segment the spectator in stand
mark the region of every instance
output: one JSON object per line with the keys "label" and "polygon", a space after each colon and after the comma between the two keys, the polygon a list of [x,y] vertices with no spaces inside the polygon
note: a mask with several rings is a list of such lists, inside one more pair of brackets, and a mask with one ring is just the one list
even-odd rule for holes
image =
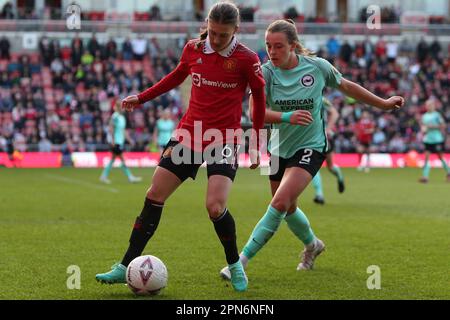
{"label": "spectator in stand", "polygon": [[111,36],[109,40],[106,44],[105,47],[105,58],[108,59],[112,57],[112,58],[116,59],[117,57],[117,44]]}
{"label": "spectator in stand", "polygon": [[51,63],[55,56],[54,51],[54,49],[50,40],[47,36],[45,36],[40,40],[39,45],[39,49],[42,63],[46,66],[50,66]]}
{"label": "spectator in stand", "polygon": [[158,5],[152,5],[149,11],[150,16],[150,20],[157,21],[161,21],[163,20],[161,14],[160,9]]}
{"label": "spectator in stand", "polygon": [[353,50],[348,41],[345,41],[341,47],[340,46],[340,50],[339,55],[342,60],[347,64],[349,63],[352,57]]}
{"label": "spectator in stand", "polygon": [[441,61],[440,60],[442,59],[441,55],[442,49],[441,45],[437,37],[435,37],[431,45],[430,46],[430,52],[433,59]]}
{"label": "spectator in stand", "polygon": [[124,60],[128,61],[132,59],[133,57],[133,46],[131,41],[129,37],[128,36],[124,42],[123,41],[122,48],[122,55]]}
{"label": "spectator in stand", "polygon": [[420,41],[417,46],[417,56],[419,63],[422,63],[427,57],[429,52],[429,48],[428,45],[423,37],[422,37]]}
{"label": "spectator in stand", "polygon": [[0,59],[5,59],[9,60],[10,58],[10,43],[7,37],[6,36],[2,36],[0,40]]}
{"label": "spectator in stand", "polygon": [[336,57],[338,55],[340,48],[340,44],[338,40],[333,36],[331,36],[327,42],[326,46],[328,51],[328,55],[332,58]]}
{"label": "spectator in stand", "polygon": [[77,36],[72,40],[71,49],[71,53],[72,65],[74,66],[78,66],[81,62],[81,57],[84,51],[84,46],[82,40]]}
{"label": "spectator in stand", "polygon": [[142,61],[147,51],[147,39],[146,39],[141,35],[143,34],[139,34],[137,38],[136,38],[131,41],[132,49],[134,56],[136,60]]}
{"label": "spectator in stand", "polygon": [[90,52],[92,56],[96,56],[97,52],[97,51],[101,51],[102,48],[97,39],[95,33],[94,33],[88,43],[87,46],[88,51]]}
{"label": "spectator in stand", "polygon": [[388,60],[389,63],[394,63],[396,60],[398,53],[398,43],[393,41],[391,41],[386,44],[386,53]]}
{"label": "spectator in stand", "polygon": [[13,6],[11,2],[9,1],[5,3],[2,9],[1,15],[0,15],[2,19],[14,19]]}

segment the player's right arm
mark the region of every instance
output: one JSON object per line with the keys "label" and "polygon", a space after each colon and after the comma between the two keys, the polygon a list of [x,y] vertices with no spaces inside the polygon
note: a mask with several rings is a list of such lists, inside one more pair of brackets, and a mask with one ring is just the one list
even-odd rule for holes
{"label": "player's right arm", "polygon": [[[295,125],[300,125],[307,126],[313,121],[312,116],[310,112],[305,110],[298,110],[290,112],[282,112],[274,111],[270,109],[266,108],[264,120],[265,123],[284,123],[282,122],[289,123]],[[252,118],[254,103],[252,95],[251,94],[249,101],[250,109],[250,115]]]}
{"label": "player's right arm", "polygon": [[137,107],[142,104],[155,98],[169,91],[174,88],[178,87],[186,78],[190,74],[187,56],[188,46],[191,44],[187,43],[185,47],[182,54],[180,61],[176,68],[170,73],[163,78],[157,83],[151,87],[142,92],[137,95],[132,95],[125,98],[122,102],[122,109],[125,109],[127,111],[133,111],[135,107]]}

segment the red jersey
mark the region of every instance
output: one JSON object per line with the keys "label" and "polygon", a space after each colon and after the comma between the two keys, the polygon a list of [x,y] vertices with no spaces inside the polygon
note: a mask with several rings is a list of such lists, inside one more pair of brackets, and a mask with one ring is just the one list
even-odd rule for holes
{"label": "red jersey", "polygon": [[356,128],[356,133],[358,141],[362,142],[363,143],[370,143],[372,140],[373,133],[375,128],[375,125],[373,121],[369,119],[362,119],[357,123]]}
{"label": "red jersey", "polygon": [[[195,130],[196,146],[199,142],[198,138],[203,138],[203,133],[209,129],[218,129],[226,138],[226,129],[241,129],[242,102],[248,84],[252,90],[263,90],[265,83],[261,70],[261,66],[257,54],[246,47],[233,38],[231,44],[220,52],[216,52],[210,47],[208,39],[196,49],[196,44],[199,40],[191,40],[185,45],[179,64],[175,70],[153,87],[138,95],[141,103],[152,99],[163,92],[153,90],[157,86],[168,82],[164,89],[170,89],[182,83],[187,76],[191,74],[192,80],[191,95],[187,111],[177,126],[179,136],[184,136],[179,134],[179,129],[186,129],[194,138],[194,122],[202,122],[201,126],[197,123]],[[263,109],[261,118],[254,129],[259,129],[263,127],[264,113]],[[212,142],[201,140],[203,148]],[[227,139],[227,143],[233,142]],[[200,132],[201,137],[197,137]]]}

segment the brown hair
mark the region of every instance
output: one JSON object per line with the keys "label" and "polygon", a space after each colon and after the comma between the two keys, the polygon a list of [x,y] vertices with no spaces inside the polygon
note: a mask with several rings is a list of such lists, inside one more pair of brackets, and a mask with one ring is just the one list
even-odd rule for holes
{"label": "brown hair", "polygon": [[289,45],[295,43],[296,47],[296,52],[303,55],[308,56],[315,56],[315,53],[304,47],[300,42],[298,38],[296,26],[294,21],[290,19],[283,20],[276,20],[269,25],[266,31],[272,33],[279,32],[284,33],[287,37]]}
{"label": "brown hair", "polygon": [[[235,4],[226,1],[222,1],[217,3],[212,6],[208,14],[207,21],[210,20],[220,24],[231,24],[237,26],[240,21],[240,17],[239,10]],[[196,48],[199,48],[202,43],[203,43],[207,37],[208,33],[207,29],[204,29],[199,36],[200,40],[196,44]]]}

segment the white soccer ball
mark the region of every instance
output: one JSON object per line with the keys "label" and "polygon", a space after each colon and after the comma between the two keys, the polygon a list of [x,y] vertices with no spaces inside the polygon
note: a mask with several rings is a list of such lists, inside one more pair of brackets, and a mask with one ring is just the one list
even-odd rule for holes
{"label": "white soccer ball", "polygon": [[168,278],[168,274],[167,269],[163,262],[157,257],[150,255],[144,255],[136,258],[128,265],[126,275],[127,285],[136,295],[154,295],[159,294],[162,289],[166,287]]}

